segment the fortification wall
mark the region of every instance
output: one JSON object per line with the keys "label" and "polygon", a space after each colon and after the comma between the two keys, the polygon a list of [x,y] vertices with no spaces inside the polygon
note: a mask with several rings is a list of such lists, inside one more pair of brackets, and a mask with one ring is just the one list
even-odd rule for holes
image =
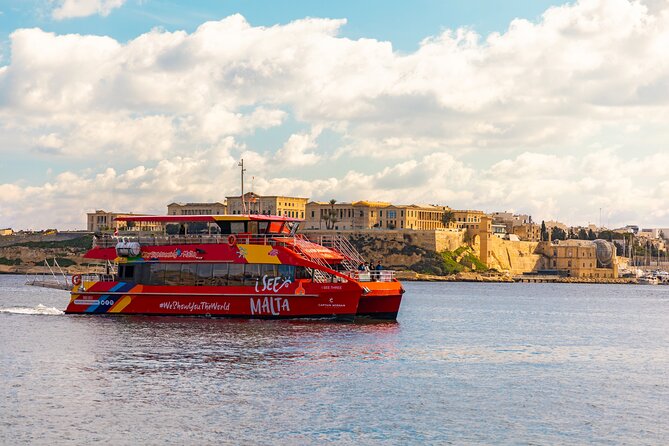
{"label": "fortification wall", "polygon": [[490,253],[489,262],[490,267],[503,271],[507,271],[515,275],[538,270],[543,267],[544,258],[537,250],[539,243],[537,242],[503,240],[497,237],[492,237],[490,243],[489,249]]}

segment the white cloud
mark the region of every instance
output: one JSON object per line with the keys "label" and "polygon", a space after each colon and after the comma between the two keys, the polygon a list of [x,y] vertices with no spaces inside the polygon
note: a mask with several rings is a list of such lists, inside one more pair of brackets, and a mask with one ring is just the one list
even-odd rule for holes
{"label": "white cloud", "polygon": [[[290,193],[322,199],[382,199],[403,202],[438,202],[463,207],[526,209],[536,215],[580,221],[594,209],[607,206],[618,220],[641,218],[669,224],[669,215],[646,209],[668,208],[661,193],[669,117],[669,8],[666,1],[581,0],[547,10],[537,23],[515,19],[506,32],[480,36],[470,29],[448,30],[424,40],[417,51],[406,55],[394,52],[390,43],[369,39],[350,40],[336,35],[345,21],[307,18],[284,25],[257,28],[238,15],[202,24],[195,32],[153,30],[125,43],[101,36],[59,35],[36,29],[19,29],[11,34],[11,61],[0,69],[0,154],[7,157],[19,150],[30,151],[36,159],[104,160],[113,171],[59,178],[57,170],[52,183],[27,179],[2,185],[8,196],[39,197],[68,180],[79,186],[79,204],[92,190],[99,192],[90,207],[133,206],[139,211],[163,209],[161,203],[176,199],[217,199],[237,191],[236,159],[243,157],[252,166],[257,192]],[[95,2],[93,13],[108,13],[118,2]],[[83,211],[61,203],[67,219]],[[208,185],[226,175],[225,190]],[[123,199],[135,188],[145,200]],[[624,211],[626,205],[643,217]]]}
{"label": "white cloud", "polygon": [[315,127],[310,134],[292,134],[282,147],[276,153],[274,157],[276,165],[285,167],[296,166],[307,166],[317,164],[321,158],[319,155],[310,151],[318,146],[316,141],[322,130],[320,127]]}
{"label": "white cloud", "polygon": [[57,20],[85,17],[95,15],[107,16],[114,9],[121,7],[125,2],[125,0],[60,0],[56,3],[59,5],[52,12],[52,17]]}

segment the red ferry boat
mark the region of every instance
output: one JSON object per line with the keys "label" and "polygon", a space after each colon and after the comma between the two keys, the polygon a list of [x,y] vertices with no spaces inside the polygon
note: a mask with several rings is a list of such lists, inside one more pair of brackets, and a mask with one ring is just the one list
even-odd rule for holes
{"label": "red ferry boat", "polygon": [[[336,235],[312,241],[297,232],[300,220],[285,217],[261,215],[202,215],[198,216],[129,216],[116,219],[135,227],[160,224],[163,229],[163,233],[95,237],[93,247],[84,257],[108,262],[106,274],[74,275],[70,302],[64,312],[86,314],[201,315],[216,317],[268,318],[329,318],[352,320],[357,317],[395,320],[404,290],[391,271],[365,271],[358,268],[365,262],[350,243],[343,237]],[[178,227],[178,235],[168,235],[166,229],[169,224]]]}

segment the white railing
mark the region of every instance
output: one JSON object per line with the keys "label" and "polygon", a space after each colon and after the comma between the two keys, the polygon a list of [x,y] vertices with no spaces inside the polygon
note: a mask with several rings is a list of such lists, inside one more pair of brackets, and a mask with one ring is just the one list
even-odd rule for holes
{"label": "white railing", "polygon": [[105,235],[101,237],[95,237],[93,241],[93,247],[106,248],[115,247],[120,241],[131,242],[137,242],[143,246],[175,245],[176,244],[230,244],[231,242],[239,244],[275,245],[285,243],[284,238],[289,239],[288,235],[275,234],[271,235],[260,235],[232,234],[235,238],[231,240],[231,234],[216,234],[218,235],[168,235],[146,236],[115,236]]}
{"label": "white railing", "polygon": [[359,282],[391,282],[395,280],[395,271],[391,270],[375,270],[371,271],[349,271],[344,273],[353,279]]}

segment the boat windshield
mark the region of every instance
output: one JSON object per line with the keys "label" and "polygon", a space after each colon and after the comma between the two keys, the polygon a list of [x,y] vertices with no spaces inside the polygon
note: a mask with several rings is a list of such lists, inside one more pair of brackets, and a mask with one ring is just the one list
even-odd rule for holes
{"label": "boat windshield", "polygon": [[299,227],[299,222],[289,221],[261,221],[218,221],[217,223],[220,228],[222,234],[240,234],[263,235],[278,235],[291,236],[295,234]]}

